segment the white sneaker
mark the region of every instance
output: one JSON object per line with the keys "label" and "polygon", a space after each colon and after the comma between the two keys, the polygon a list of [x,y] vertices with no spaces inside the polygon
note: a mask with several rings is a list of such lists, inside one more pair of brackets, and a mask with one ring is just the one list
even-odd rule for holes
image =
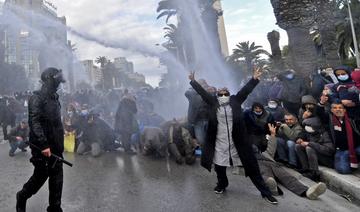
{"label": "white sneaker", "polygon": [[270,177],[268,178],[267,178],[265,182],[267,186],[270,190],[273,195],[277,195],[278,193],[277,183],[275,179],[271,177]]}
{"label": "white sneaker", "polygon": [[325,184],[321,182],[319,183],[314,185],[309,188],[306,192],[306,197],[311,200],[315,200],[316,199],[325,192],[327,188]]}

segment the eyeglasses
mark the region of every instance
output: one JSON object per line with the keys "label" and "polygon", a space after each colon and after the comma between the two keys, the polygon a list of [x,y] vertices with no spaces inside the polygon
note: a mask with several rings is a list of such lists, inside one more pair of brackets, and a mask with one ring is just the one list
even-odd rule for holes
{"label": "eyeglasses", "polygon": [[230,94],[228,93],[218,93],[218,95],[217,93],[218,97],[226,96],[230,96]]}

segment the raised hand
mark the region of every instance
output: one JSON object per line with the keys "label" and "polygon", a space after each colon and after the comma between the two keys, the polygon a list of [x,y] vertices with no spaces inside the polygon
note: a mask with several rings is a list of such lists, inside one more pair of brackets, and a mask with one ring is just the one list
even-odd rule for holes
{"label": "raised hand", "polygon": [[259,80],[261,76],[263,73],[262,69],[259,67],[254,67],[254,71],[253,76],[254,79]]}
{"label": "raised hand", "polygon": [[195,79],[195,71],[190,71],[189,78],[189,80],[194,81]]}

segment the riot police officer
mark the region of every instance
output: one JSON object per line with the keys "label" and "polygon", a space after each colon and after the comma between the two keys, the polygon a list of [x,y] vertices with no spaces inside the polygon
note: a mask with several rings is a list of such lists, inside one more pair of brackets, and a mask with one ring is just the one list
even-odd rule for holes
{"label": "riot police officer", "polygon": [[64,131],[61,119],[61,114],[59,98],[57,91],[61,83],[65,82],[61,70],[54,68],[47,68],[41,75],[41,80],[43,84],[40,90],[34,92],[30,98],[28,107],[29,113],[29,126],[30,130],[29,141],[32,144],[37,146],[39,148],[31,147],[32,158],[30,160],[34,167],[33,175],[30,178],[24,185],[21,191],[18,192],[16,196],[17,201],[16,206],[17,212],[21,212],[26,211],[26,201],[33,195],[37,193],[46,181],[48,178],[49,190],[49,205],[47,209],[48,212],[62,212],[61,205],[61,201],[63,182],[63,170],[62,163],[56,161],[56,159],[50,155],[55,154],[61,157],[64,149],[63,143],[64,137]]}

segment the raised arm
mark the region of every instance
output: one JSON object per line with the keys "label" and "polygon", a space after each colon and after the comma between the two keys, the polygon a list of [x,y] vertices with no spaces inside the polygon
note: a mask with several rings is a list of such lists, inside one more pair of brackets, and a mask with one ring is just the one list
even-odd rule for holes
{"label": "raised arm", "polygon": [[251,80],[235,95],[235,99],[238,103],[242,104],[246,99],[251,92],[252,92],[259,82],[260,77],[262,74],[262,72],[260,68],[258,68],[254,70],[254,74]]}
{"label": "raised arm", "polygon": [[190,84],[194,89],[201,97],[204,101],[205,102],[210,105],[214,105],[218,103],[217,102],[215,98],[211,95],[195,80],[194,73],[189,74]]}

